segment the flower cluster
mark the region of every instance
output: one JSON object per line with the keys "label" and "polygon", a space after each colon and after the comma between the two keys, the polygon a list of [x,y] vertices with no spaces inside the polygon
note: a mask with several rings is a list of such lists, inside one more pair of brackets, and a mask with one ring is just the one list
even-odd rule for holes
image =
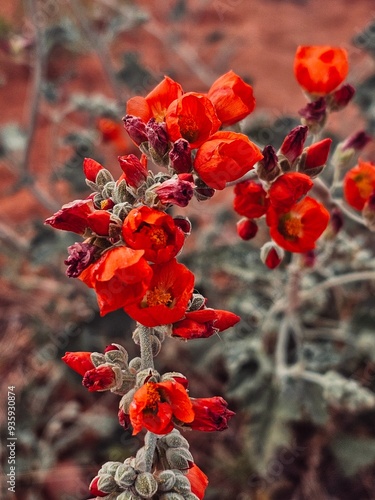
{"label": "flower cluster", "polygon": [[[233,414],[222,397],[193,398],[189,395],[187,378],[179,372],[160,373],[154,369],[153,359],[159,352],[166,336],[187,340],[207,338],[236,324],[240,318],[234,313],[208,307],[206,298],[196,291],[194,274],[177,259],[192,228],[188,217],[173,215],[173,206],[186,207],[193,198],[203,202],[228,185],[235,184],[234,210],[243,217],[237,225],[238,234],[247,241],[256,235],[260,218],[265,220],[269,238],[260,251],[261,260],[270,268],[278,267],[285,252],[310,253],[328,225],[332,212],[332,223],[338,227],[337,208],[327,188],[323,196],[315,179],[324,170],[330,153],[331,139],[317,137],[324,127],[328,112],[342,109],[352,98],[355,90],[349,85],[342,85],[348,71],[347,55],[343,49],[328,47],[298,47],[294,69],[297,80],[307,94],[309,102],[300,112],[302,123],[287,134],[278,151],[270,144],[261,151],[236,125],[253,111],[255,104],[252,87],[231,70],[218,78],[206,93],[184,92],[180,84],[166,76],[146,97],[136,96],[127,101],[124,127],[130,139],[139,149],[139,157],[133,154],[121,155],[121,149],[126,143],[117,124],[107,118],[97,122],[104,140],[111,140],[119,151],[118,162],[121,173],[116,179],[110,171],[94,159],[85,158],[82,171],[92,192],[87,198],[68,203],[45,222],[54,228],[74,232],[84,239],[68,247],[67,276],[79,279],[95,291],[101,316],[121,308],[138,323],[132,338],[140,347],[140,357],[129,360],[127,351],[118,344],[111,344],[103,352],[67,352],[63,360],[83,377],[83,384],[90,392],[109,391],[120,396],[118,419],[123,428],[132,427],[134,435],[146,429],[145,446],[123,463],[107,462],[90,484],[90,492],[98,498],[119,499],[166,498],[203,499],[208,479],[195,464],[186,441],[177,429],[190,429],[208,432],[225,430]],[[375,227],[375,165],[361,161],[344,176],[344,192],[348,204],[362,211],[369,227]],[[348,149],[359,150],[367,141],[367,136],[358,134]]]}

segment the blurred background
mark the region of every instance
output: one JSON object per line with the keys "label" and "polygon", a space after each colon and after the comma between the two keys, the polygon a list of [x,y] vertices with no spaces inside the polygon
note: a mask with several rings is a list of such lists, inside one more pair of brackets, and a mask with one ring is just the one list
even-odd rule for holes
{"label": "blurred background", "polygon": [[[216,78],[231,69],[253,85],[257,109],[243,124],[243,131],[261,146],[272,144],[278,149],[285,135],[299,122],[297,111],[307,103],[293,76],[293,60],[297,45],[327,44],[347,48],[350,62],[348,81],[358,89],[354,103],[330,117],[327,133],[336,143],[359,129],[375,135],[375,25],[373,0],[167,0],[163,2],[119,0],[14,0],[0,5],[0,370],[2,447],[6,440],[6,387],[16,386],[17,466],[16,493],[8,493],[5,478],[9,469],[5,450],[2,457],[2,497],[23,500],[83,500],[89,498],[88,485],[102,463],[110,460],[121,461],[135,453],[143,441],[120,428],[117,420],[118,396],[105,393],[88,393],[77,374],[73,373],[59,360],[66,351],[102,351],[111,341],[123,344],[133,356],[139,354],[131,339],[133,322],[120,311],[100,319],[94,295],[82,283],[65,277],[66,247],[76,241],[76,236],[47,228],[42,222],[63,204],[89,195],[82,171],[83,157],[93,157],[118,176],[117,156],[136,152],[121,125],[127,99],[134,95],[146,95],[166,74],[180,83],[186,91],[206,92]],[[285,285],[285,266],[269,272],[260,261],[258,250],[267,237],[261,230],[251,244],[240,241],[236,233],[237,218],[232,209],[233,192],[231,188],[204,203],[193,202],[188,208],[174,211],[192,219],[193,232],[180,259],[196,273],[197,289],[209,299],[209,307],[230,309],[243,318],[236,328],[211,339],[186,343],[168,339],[156,361],[159,371],[181,371],[189,378],[192,397],[224,396],[237,413],[226,432],[202,435],[194,431],[187,435],[196,462],[210,478],[206,500],[347,500],[375,499],[375,395],[375,344],[374,281],[356,283],[339,290],[324,290],[307,301],[300,315],[308,333],[300,353],[311,370],[323,375],[331,372],[352,384],[343,383],[333,405],[320,385],[296,380],[284,385],[275,380],[273,358],[282,307],[278,307]],[[325,265],[308,273],[304,285],[307,290],[324,279],[350,271],[374,271],[374,238],[366,229],[347,221],[338,238],[328,243]],[[363,151],[362,158],[374,161],[373,142]],[[288,352],[292,358],[298,347],[290,345]]]}

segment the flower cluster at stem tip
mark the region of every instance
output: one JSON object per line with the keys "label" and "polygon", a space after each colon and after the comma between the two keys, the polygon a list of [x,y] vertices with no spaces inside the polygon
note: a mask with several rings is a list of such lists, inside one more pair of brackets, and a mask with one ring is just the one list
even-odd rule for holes
{"label": "flower cluster at stem tip", "polygon": [[[308,98],[308,104],[299,111],[302,123],[287,134],[278,151],[270,144],[261,149],[240,130],[238,123],[252,113],[256,104],[252,87],[231,70],[215,81],[207,93],[184,92],[181,85],[167,76],[145,97],[135,96],[127,102],[124,126],[129,138],[139,149],[139,157],[133,154],[117,156],[121,173],[117,179],[100,163],[90,157],[84,160],[83,169],[87,184],[94,191],[86,198],[68,203],[46,221],[51,227],[80,234],[84,240],[68,247],[67,275],[79,279],[95,291],[101,316],[121,308],[138,323],[132,339],[141,346],[141,357],[129,361],[127,351],[121,346],[112,343],[103,353],[67,352],[63,360],[83,377],[83,385],[90,391],[110,391],[121,396],[118,422],[125,428],[132,427],[134,435],[146,428],[145,447],[124,463],[110,462],[104,465],[90,485],[90,492],[98,498],[202,499],[208,480],[194,462],[187,445],[177,428],[210,431],[224,430],[233,414],[222,397],[190,398],[187,377],[179,373],[158,373],[154,368],[152,359],[159,351],[166,336],[187,340],[207,338],[236,324],[240,318],[234,313],[208,307],[206,298],[196,291],[194,274],[177,259],[191,230],[191,223],[187,217],[170,215],[168,211],[172,206],[186,207],[194,197],[201,202],[210,199],[216,192],[234,184],[234,210],[243,217],[237,224],[237,232],[244,241],[254,238],[262,219],[269,239],[260,250],[261,261],[272,270],[282,262],[285,251],[311,255],[328,226],[331,212],[337,217],[337,207],[319,192],[315,180],[326,167],[332,142],[330,138],[315,139],[322,133],[329,114],[345,107],[354,95],[353,86],[343,83],[348,73],[348,59],[344,49],[326,46],[304,46],[297,49],[294,67],[295,77]],[[358,165],[347,172],[344,181],[344,196],[349,206],[362,211],[369,227],[375,227],[375,165],[361,160]],[[126,144],[114,122],[102,121],[98,124],[106,140],[113,140],[117,149]],[[368,139],[358,139],[342,147],[337,164],[343,164],[348,155],[346,150],[359,151]],[[158,437],[152,448],[150,435]],[[147,358],[145,344],[152,355]]]}

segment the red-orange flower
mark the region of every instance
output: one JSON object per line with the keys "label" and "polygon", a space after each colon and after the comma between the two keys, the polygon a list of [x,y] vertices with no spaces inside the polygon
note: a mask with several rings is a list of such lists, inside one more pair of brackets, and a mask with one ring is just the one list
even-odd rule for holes
{"label": "red-orange flower", "polygon": [[67,204],[63,205],[61,209],[52,216],[45,220],[45,224],[51,225],[53,228],[68,231],[74,232],[78,234],[83,234],[88,226],[87,218],[89,214],[94,212],[93,200],[89,198],[84,200],[76,200]]}
{"label": "red-orange flower", "polygon": [[267,192],[265,191],[260,183],[253,180],[247,180],[236,184],[234,191],[235,196],[233,204],[234,209],[238,214],[250,218],[248,219],[258,218],[265,214],[269,205],[269,200],[267,196]]}
{"label": "red-orange flower", "polygon": [[85,177],[89,180],[93,182],[97,181],[96,180],[97,174],[104,168],[100,163],[95,160],[91,158],[84,158],[83,165],[83,169]]}
{"label": "red-orange flower", "polygon": [[183,265],[173,259],[165,263],[152,265],[153,276],[147,291],[141,299],[132,304],[125,306],[125,311],[135,320],[146,326],[151,327],[173,323],[180,320],[184,316],[194,288],[194,274]]}
{"label": "red-orange flower", "polygon": [[82,384],[91,392],[103,391],[108,390],[116,386],[116,374],[111,366],[105,365],[101,365],[88,371],[84,373]]}
{"label": "red-orange flower", "polygon": [[175,257],[182,247],[185,239],[183,231],[175,224],[173,218],[164,212],[144,206],[131,210],[123,223],[122,232],[123,238],[127,245],[132,248],[138,250],[145,250],[144,258],[149,261],[156,263],[160,263],[165,262]]}
{"label": "red-orange flower", "polygon": [[167,76],[164,77],[164,78],[146,97],[136,96],[128,100],[126,111],[128,115],[139,117],[146,123],[152,116],[158,121],[163,121],[167,110],[172,101],[179,98],[183,93],[182,86]]}
{"label": "red-orange flower", "polygon": [[205,491],[208,485],[208,478],[199,467],[194,463],[191,468],[188,469],[186,475],[191,485],[191,490],[193,494],[195,494],[200,500],[204,499]]}
{"label": "red-orange flower", "polygon": [[168,108],[165,118],[168,134],[172,143],[182,137],[189,142],[192,149],[196,148],[203,144],[207,139],[219,129],[221,123],[216,114],[214,106],[208,97],[202,94],[190,92],[173,101]]}
{"label": "red-orange flower", "polygon": [[313,182],[308,175],[297,172],[289,172],[280,176],[272,183],[268,193],[270,198],[271,205],[277,210],[285,212],[287,211],[307,193],[313,187]]}
{"label": "red-orange flower", "polygon": [[194,420],[186,425],[192,429],[206,432],[221,431],[228,428],[228,420],[236,414],[227,408],[228,404],[222,397],[215,396],[217,397],[205,398],[191,398],[194,414]]}
{"label": "red-orange flower", "polygon": [[173,380],[158,383],[152,382],[147,382],[139,389],[135,393],[129,409],[130,420],[133,427],[133,435],[137,434],[144,428],[156,434],[165,434],[170,432],[174,429],[173,417],[181,422],[188,423],[194,419],[194,414],[191,401],[183,385]]}
{"label": "red-orange flower", "polygon": [[337,88],[345,79],[349,69],[347,53],[345,49],[337,47],[325,46],[298,46],[294,62],[294,73],[297,80],[303,89],[312,94],[319,95],[327,95]]}
{"label": "red-orange flower", "polygon": [[235,123],[244,118],[252,112],[255,106],[255,100],[253,96],[253,90],[251,86],[245,82],[235,73],[231,70],[217,79],[212,85],[208,93],[208,97],[214,105],[218,117],[223,125],[230,125]]}
{"label": "red-orange flower", "polygon": [[92,370],[94,366],[91,360],[91,352],[66,352],[62,359],[69,367],[81,375],[84,376],[87,371]]}
{"label": "red-orange flower", "polygon": [[249,140],[247,136],[243,134],[229,131],[219,131],[213,135],[198,149],[194,163],[194,168],[200,177],[209,187],[220,190],[225,188],[226,183],[237,180],[254,167],[255,163],[264,157],[257,146]]}
{"label": "red-orange flower", "polygon": [[173,324],[173,328],[172,335],[175,336],[186,339],[207,338],[218,332],[224,331],[237,323],[240,319],[240,317],[231,312],[223,310],[217,310],[209,308],[206,308],[195,311],[187,312],[183,319]]}
{"label": "red-orange flower", "polygon": [[344,178],[344,195],[347,203],[358,210],[362,210],[365,204],[375,190],[375,166],[373,163],[360,160],[357,166],[348,171]]}
{"label": "red-orange flower", "polygon": [[306,196],[303,200],[295,204],[286,212],[280,212],[271,205],[267,213],[267,223],[270,228],[270,233],[273,240],[281,247],[288,251],[293,252],[301,253],[314,249],[316,241],[326,228],[329,220],[329,214],[325,207],[312,198]]}
{"label": "red-orange flower", "polygon": [[135,250],[122,246],[112,248],[104,253],[98,260],[82,271],[79,277],[89,288],[94,288],[97,296],[101,316],[117,309],[122,308],[139,300],[145,293],[151,280],[152,270],[150,266],[143,257],[144,250]]}

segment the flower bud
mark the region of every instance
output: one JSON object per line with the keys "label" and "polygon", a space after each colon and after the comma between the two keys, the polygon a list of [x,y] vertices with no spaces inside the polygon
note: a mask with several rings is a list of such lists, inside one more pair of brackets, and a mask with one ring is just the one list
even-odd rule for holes
{"label": "flower bud", "polygon": [[107,169],[103,168],[98,171],[96,178],[96,183],[99,189],[103,189],[107,183],[111,182],[115,182],[112,175]]}
{"label": "flower bud", "polygon": [[360,152],[372,139],[370,135],[369,135],[363,130],[356,132],[350,136],[344,141],[341,143],[341,147],[343,151],[350,149],[354,149],[356,152]]}
{"label": "flower bud", "polygon": [[93,159],[89,158],[84,158],[83,164],[83,168],[84,174],[87,180],[88,180],[95,183],[97,175],[104,167],[99,163]]}
{"label": "flower bud", "polygon": [[328,138],[313,144],[307,148],[305,150],[298,167],[298,170],[312,178],[316,177],[324,168],[328,158],[332,139]]}
{"label": "flower bud", "polygon": [[334,207],[331,211],[330,222],[330,226],[331,230],[333,233],[333,235],[337,235],[342,228],[344,224],[344,219],[343,215],[341,211],[338,207]]}
{"label": "flower bud", "polygon": [[191,486],[189,480],[186,476],[182,475],[179,474],[176,478],[174,489],[177,493],[184,495],[191,492]]}
{"label": "flower bud", "polygon": [[91,352],[66,352],[62,359],[69,367],[81,375],[84,376],[86,372],[93,369],[94,365],[91,359]]}
{"label": "flower bud", "polygon": [[326,110],[326,102],[324,96],[314,101],[310,102],[303,108],[298,111],[299,115],[302,117],[301,121],[303,125],[306,125],[313,134],[319,133],[325,124],[327,115]]}
{"label": "flower bud", "polygon": [[263,159],[259,161],[256,167],[259,179],[268,182],[272,182],[281,172],[281,170],[276,152],[276,151],[272,145],[266,145],[262,151]]}
{"label": "flower bud", "polygon": [[186,207],[193,196],[194,192],[194,183],[188,180],[183,180],[182,176],[185,174],[181,174],[163,182],[160,186],[155,189],[155,191],[161,203],[166,206],[171,204],[176,205],[182,207]]}
{"label": "flower bud", "polygon": [[148,499],[152,499],[156,493],[158,489],[158,485],[157,481],[151,473],[147,472],[141,472],[137,477],[135,481],[135,489],[138,494],[143,498]]}
{"label": "flower bud", "polygon": [[126,464],[121,464],[117,469],[114,478],[117,484],[120,488],[124,488],[124,489],[133,485],[137,477],[137,474],[133,467],[125,465]]}
{"label": "flower bud", "polygon": [[88,243],[81,242],[83,243],[75,243],[67,248],[69,254],[68,258],[64,260],[64,264],[68,266],[66,270],[66,276],[77,278],[85,268],[86,269],[89,265],[95,261],[95,256],[97,249],[97,247]]}
{"label": "flower bud", "polygon": [[167,131],[165,122],[157,122],[155,118],[151,118],[148,122],[146,127],[146,131],[149,143],[150,152],[154,159],[156,163],[161,163],[165,155],[169,149],[169,139]]}
{"label": "flower bud", "polygon": [[[99,489],[98,484],[99,479],[104,476],[98,476],[94,477],[89,486],[89,488],[90,494],[94,495],[97,497],[103,497],[107,496],[107,493]],[[111,476],[107,475],[111,478],[113,477]]]}
{"label": "flower bud", "polygon": [[194,462],[193,456],[188,449],[184,448],[168,448],[166,451],[166,457],[168,464],[171,469],[185,470],[190,468]]}
{"label": "flower bud", "polygon": [[354,96],[355,92],[355,88],[349,84],[345,84],[332,93],[327,97],[327,105],[331,111],[337,111],[341,110],[347,106]]}
{"label": "flower bud", "polygon": [[260,251],[260,257],[262,261],[269,269],[273,269],[277,267],[283,259],[284,255],[284,250],[272,242],[266,242],[262,247]]}
{"label": "flower bud", "polygon": [[185,500],[186,497],[175,492],[168,492],[161,495],[159,496],[160,500]]}
{"label": "flower bud", "polygon": [[146,126],[144,122],[138,117],[130,115],[126,115],[123,119],[124,127],[127,132],[129,136],[135,144],[139,146],[142,143],[148,141],[146,130]]}
{"label": "flower bud", "polygon": [[[118,383],[121,376],[121,370],[117,366],[101,365],[98,367],[93,369],[86,372],[83,379],[82,384],[91,392],[108,390],[116,387]],[[116,373],[119,369],[120,373]]]}
{"label": "flower bud", "polygon": [[204,201],[211,198],[215,193],[215,189],[212,188],[206,185],[201,179],[197,179],[196,182],[195,186],[194,193],[195,196],[198,201]]}
{"label": "flower bud", "polygon": [[170,491],[173,488],[176,481],[176,476],[173,470],[164,470],[160,472],[159,472],[156,477],[158,484],[158,490],[164,492]]}
{"label": "flower bud", "polygon": [[185,236],[189,236],[191,233],[192,225],[190,221],[187,217],[181,216],[177,216],[173,218],[175,225],[181,229],[185,235]]}
{"label": "flower bud", "polygon": [[187,440],[182,436],[178,430],[174,429],[174,430],[162,438],[162,441],[170,448],[184,448],[188,449],[189,448],[189,444]]}
{"label": "flower bud", "polygon": [[123,156],[119,156],[118,159],[120,166],[124,173],[126,182],[131,186],[137,188],[145,182],[147,178],[148,174],[147,167],[133,154]]}
{"label": "flower bud", "polygon": [[105,496],[110,493],[116,489],[116,484],[114,478],[111,474],[100,474],[94,478],[91,482],[89,487],[90,493],[95,494],[100,497]]}
{"label": "flower bud", "polygon": [[126,431],[130,426],[130,417],[128,413],[125,413],[125,412],[121,407],[118,412],[118,417],[119,423]]}
{"label": "flower bud", "polygon": [[251,239],[255,237],[257,233],[258,229],[258,227],[255,221],[250,219],[242,218],[241,220],[237,222],[237,232],[241,239],[245,240],[246,241]]}
{"label": "flower bud", "polygon": [[181,138],[174,142],[172,148],[169,153],[170,166],[178,173],[187,173],[191,172],[192,168],[192,163],[191,148],[189,143],[185,138]]}
{"label": "flower bud", "polygon": [[306,126],[300,125],[291,130],[284,140],[280,148],[280,152],[286,157],[290,165],[293,165],[294,161],[299,157],[302,152],[307,135],[308,131],[308,127]]}

